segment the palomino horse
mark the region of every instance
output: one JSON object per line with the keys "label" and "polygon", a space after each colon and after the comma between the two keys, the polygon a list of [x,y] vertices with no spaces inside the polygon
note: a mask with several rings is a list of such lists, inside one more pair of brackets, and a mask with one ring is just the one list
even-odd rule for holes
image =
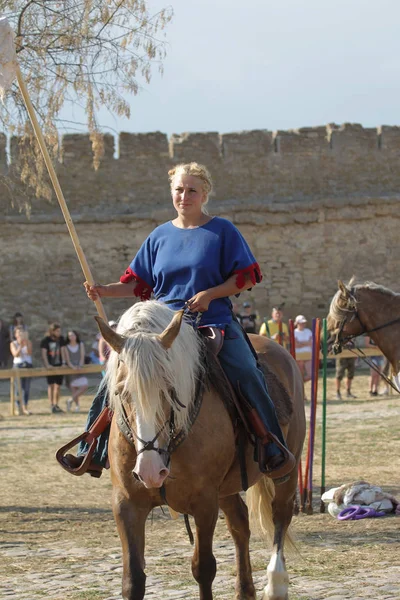
{"label": "palomino horse", "polygon": [[[216,572],[216,562],[212,550],[213,536],[219,509],[223,511],[235,544],[237,573],[236,600],[253,600],[257,597],[252,578],[249,553],[249,528],[248,509],[240,496],[241,476],[232,421],[219,393],[208,380],[201,359],[204,342],[188,323],[182,320],[183,310],[176,313],[157,301],[136,303],[121,318],[116,332],[97,317],[102,335],[113,349],[107,366],[106,383],[114,412],[109,443],[109,453],[113,491],[113,510],[123,549],[123,599],[128,600],[143,600],[145,593],[145,521],[152,509],[166,503],[175,511],[193,516],[196,529],[194,554],[192,560],[192,573],[198,583],[201,600],[213,600],[212,585]],[[268,584],[263,593],[263,600],[286,600],[288,596],[288,578],[285,565],[284,542],[292,516],[297,480],[297,468],[293,469],[289,479],[276,487],[274,497],[272,480],[261,474],[253,456],[253,447],[248,443],[245,450],[249,487],[247,497],[250,513],[254,511],[265,531],[268,525],[273,533],[273,554],[268,567]],[[299,461],[305,433],[304,398],[302,378],[295,361],[279,344],[255,335],[252,340],[271,370],[279,379],[291,397],[293,406],[282,426],[289,448]],[[194,404],[199,395],[199,384],[206,376],[205,385],[201,390],[202,402],[197,418],[184,441],[170,456],[169,445],[173,431],[188,430]],[[118,425],[118,414],[124,414],[131,432],[132,444],[128,441]],[[174,417],[171,427],[171,413]]]}
{"label": "palomino horse", "polygon": [[353,277],[347,285],[340,281],[338,283],[338,290],[332,299],[327,321],[328,330],[336,337],[336,343],[340,349],[342,344],[366,332],[374,341],[389,361],[395,374],[394,379],[398,390],[400,390],[400,295],[387,288],[371,282],[366,282],[362,284],[355,284]]}

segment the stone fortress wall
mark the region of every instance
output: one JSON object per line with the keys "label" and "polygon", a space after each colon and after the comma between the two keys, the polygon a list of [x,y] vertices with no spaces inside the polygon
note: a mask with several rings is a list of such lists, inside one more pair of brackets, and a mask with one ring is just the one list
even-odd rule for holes
{"label": "stone fortress wall", "polygon": [[[94,277],[99,282],[117,281],[144,239],[155,226],[173,216],[166,171],[174,164],[195,160],[209,166],[215,183],[215,192],[210,201],[210,212],[230,219],[237,225],[251,245],[264,273],[263,282],[246,295],[254,301],[261,316],[269,314],[272,304],[285,301],[287,317],[302,313],[308,317],[325,316],[338,279],[357,275],[360,280],[370,279],[397,289],[400,272],[399,257],[400,189],[400,127],[363,128],[359,125],[346,124],[274,132],[263,130],[227,134],[209,133],[190,133],[168,137],[163,133],[135,134],[121,133],[117,141],[110,135],[105,136],[105,154],[98,172],[93,169],[90,141],[88,135],[65,135],[61,140],[60,161],[57,167],[61,185]],[[94,307],[87,299],[81,285],[83,277],[58,204],[32,198],[32,213],[30,219],[13,208],[5,189],[0,187],[0,272],[1,276],[0,317],[8,321],[17,309],[25,314],[34,334],[40,337],[49,320],[60,320],[64,328],[75,327],[87,336],[95,333]],[[10,174],[18,163],[18,140],[10,139],[8,162],[5,136],[0,136],[0,174]],[[128,300],[104,300],[108,318],[116,318],[129,304]]]}

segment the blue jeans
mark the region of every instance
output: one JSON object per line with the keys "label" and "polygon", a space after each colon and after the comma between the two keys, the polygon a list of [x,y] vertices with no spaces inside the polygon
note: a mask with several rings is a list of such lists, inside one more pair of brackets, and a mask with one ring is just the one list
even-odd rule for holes
{"label": "blue jeans", "polygon": [[[239,322],[233,321],[225,327],[224,343],[218,356],[222,367],[232,386],[237,389],[239,382],[241,392],[252,407],[256,409],[267,430],[273,433],[285,447],[286,445],[277,417],[274,405],[269,395],[263,372],[258,364],[255,354],[244,334]],[[272,456],[281,453],[274,444],[268,444],[268,455]]]}
{"label": "blue jeans", "polygon": [[[31,379],[30,377],[21,377],[20,379],[21,383],[21,387],[23,396],[23,403],[25,407],[26,408],[28,404],[30,391]],[[18,397],[18,387],[17,380],[15,380],[15,396]],[[32,364],[30,366],[26,368],[32,368]],[[17,365],[18,368],[23,368],[25,367],[20,367]],[[17,404],[18,406],[19,402],[17,399]]]}
{"label": "blue jeans", "polygon": [[[269,395],[264,377],[255,355],[240,326],[235,320],[225,327],[224,342],[219,354],[219,359],[222,367],[232,386],[236,389],[239,381],[241,391],[251,406],[255,408],[267,429],[275,435],[284,446],[286,445],[276,414],[274,405]],[[86,428],[89,429],[102,410],[108,404],[105,386],[100,386],[91,406],[88,416]],[[107,460],[108,439],[110,426],[98,437],[98,445],[92,461],[104,467]],[[273,442],[267,445],[268,456],[273,456],[282,453]],[[88,445],[81,442],[78,451],[78,455],[85,454],[88,449]]]}

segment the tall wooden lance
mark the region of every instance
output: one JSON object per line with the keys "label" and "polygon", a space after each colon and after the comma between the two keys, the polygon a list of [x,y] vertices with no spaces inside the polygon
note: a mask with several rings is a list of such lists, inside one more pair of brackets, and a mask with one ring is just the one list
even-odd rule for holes
{"label": "tall wooden lance", "polygon": [[[14,33],[7,18],[0,18],[0,98],[3,99],[5,93],[15,79],[16,78],[35,134],[51,180],[73,244],[86,280],[90,285],[94,285],[94,280],[85,255],[82,248],[74,225],[46,145],[45,140],[38,121],[24,80],[17,60],[17,56],[15,48]],[[107,321],[106,314],[100,298],[95,301],[98,314],[103,320]]]}

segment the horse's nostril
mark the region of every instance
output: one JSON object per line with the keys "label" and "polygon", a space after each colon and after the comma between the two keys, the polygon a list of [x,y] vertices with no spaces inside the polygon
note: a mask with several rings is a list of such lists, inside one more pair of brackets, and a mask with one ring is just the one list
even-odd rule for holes
{"label": "horse's nostril", "polygon": [[168,476],[169,472],[170,471],[166,468],[162,469],[161,468],[159,475],[164,478]]}
{"label": "horse's nostril", "polygon": [[134,471],[133,470],[133,474],[134,478],[138,481],[141,481],[141,479],[139,475]]}

